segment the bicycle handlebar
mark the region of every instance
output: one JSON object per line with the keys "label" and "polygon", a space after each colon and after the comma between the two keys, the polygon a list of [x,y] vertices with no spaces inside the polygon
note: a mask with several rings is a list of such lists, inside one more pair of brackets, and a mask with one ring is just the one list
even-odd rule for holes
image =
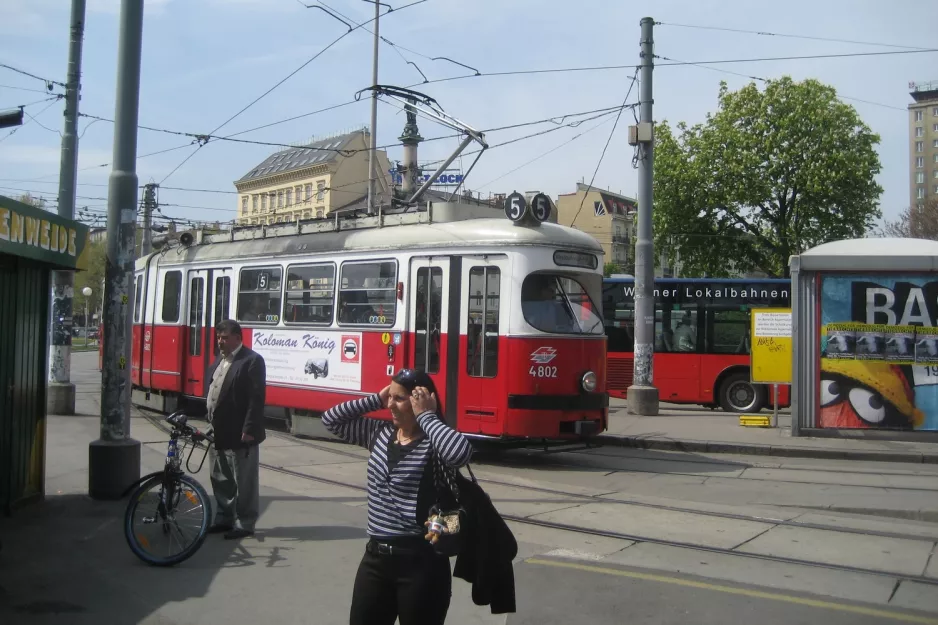
{"label": "bicycle handlebar", "polygon": [[176,411],[167,416],[165,420],[178,430],[185,436],[190,438],[195,442],[206,441],[211,444],[214,444],[213,430],[204,433],[197,429],[186,424],[186,417],[184,411]]}

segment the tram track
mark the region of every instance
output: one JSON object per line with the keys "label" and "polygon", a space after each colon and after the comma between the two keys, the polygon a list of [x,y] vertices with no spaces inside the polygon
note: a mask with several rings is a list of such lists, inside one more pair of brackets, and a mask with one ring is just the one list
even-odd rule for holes
{"label": "tram track", "polygon": [[[502,480],[487,477],[477,479],[482,484],[525,490],[575,500],[579,503],[598,503],[628,506],[737,521],[746,521],[780,526],[819,530],[866,536],[935,542],[935,539],[919,535],[868,529],[861,529],[821,523],[806,522],[777,517],[706,510],[631,499],[612,499],[606,496],[618,491],[592,495]],[[368,453],[359,453],[331,447],[296,438],[288,434],[274,430],[272,434],[278,439],[304,447],[365,463],[368,459]],[[358,486],[291,470],[285,467],[264,463],[260,463],[263,468],[347,488],[362,488]],[[145,415],[148,421],[163,430],[168,431],[159,418]],[[481,461],[473,464],[488,467],[499,467],[504,465],[491,465]],[[824,512],[820,510],[806,508],[804,512]],[[544,523],[535,519],[529,519],[530,524]],[[565,467],[563,463],[554,463],[550,466]]]}
{"label": "tram track", "polygon": [[[920,575],[913,575],[845,565],[806,560],[784,556],[735,551],[737,546],[732,548],[708,546],[699,544],[601,529],[596,527],[585,527],[509,514],[501,514],[506,521],[579,534],[598,536],[637,543],[645,543],[781,563],[878,576],[896,580],[911,581],[938,587],[938,579]],[[797,521],[772,517],[705,510],[640,501],[632,499],[611,499],[602,495],[591,495],[488,478],[477,478],[480,483],[571,498],[581,502],[631,506],[731,520],[757,522],[771,525],[811,529],[863,536],[932,542],[932,551],[938,550],[938,540],[925,536]],[[284,467],[262,462],[260,467],[273,472],[304,480],[367,493],[367,487],[330,478],[307,474]],[[367,455],[333,448],[303,440],[275,431],[274,435],[279,439],[328,453],[350,458],[363,463],[367,462]],[[168,433],[161,417],[148,414],[141,410],[141,414],[153,425]]]}

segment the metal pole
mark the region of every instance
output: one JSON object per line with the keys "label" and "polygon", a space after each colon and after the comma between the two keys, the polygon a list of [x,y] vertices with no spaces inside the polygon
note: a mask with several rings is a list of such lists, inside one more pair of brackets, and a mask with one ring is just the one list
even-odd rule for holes
{"label": "metal pole", "polygon": [[[374,214],[376,172],[375,174],[377,141],[376,129],[377,121],[377,89],[372,90],[370,139],[369,166],[368,200],[367,209],[368,214]],[[378,81],[379,24],[380,10],[380,3],[375,0],[374,36],[373,47],[373,75],[372,86],[376,88]]]}
{"label": "metal pole", "polygon": [[[658,391],[653,385],[653,371],[655,308],[653,295],[654,277],[654,259],[652,223],[653,197],[653,131],[639,145],[638,227],[635,248],[635,289],[634,293],[635,311],[634,319],[635,329],[633,384],[627,390],[629,412],[641,415],[657,415],[659,407]],[[653,62],[653,18],[646,17],[641,20],[640,128],[653,128],[653,93],[652,84]]]}
{"label": "metal pole", "polygon": [[144,230],[142,236],[141,256],[146,256],[152,252],[152,240],[151,236],[152,212],[155,205],[155,190],[158,185],[150,183],[144,186],[144,203],[143,226]]}
{"label": "metal pole", "polygon": [[776,428],[778,424],[778,384],[774,384],[774,407],[773,412],[772,427]]}
{"label": "metal pole", "polygon": [[[49,382],[47,398],[47,413],[70,415],[75,414],[75,386],[70,381],[70,365],[73,319],[73,299],[74,273],[70,271],[55,271],[52,276],[51,311],[51,329],[49,359]],[[70,220],[74,219],[78,141],[77,130],[83,36],[86,0],[72,0],[71,11],[69,57],[65,98],[64,125],[61,148],[58,202],[58,215]]]}
{"label": "metal pole", "polygon": [[104,294],[104,345],[102,378],[100,439],[91,443],[89,451],[89,496],[106,500],[119,498],[127,487],[138,479],[140,474],[140,443],[130,438],[130,331],[137,195],[138,179],[136,173],[137,131],[143,20],[143,0],[122,0],[121,7],[112,170],[109,178],[107,260]]}

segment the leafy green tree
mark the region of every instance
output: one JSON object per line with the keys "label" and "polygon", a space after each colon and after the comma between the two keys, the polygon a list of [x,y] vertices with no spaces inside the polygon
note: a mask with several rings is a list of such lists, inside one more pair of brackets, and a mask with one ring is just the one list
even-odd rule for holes
{"label": "leafy green tree", "polygon": [[847,238],[862,237],[880,215],[878,199],[883,189],[874,181],[882,166],[875,150],[880,138],[865,125],[853,107],[839,101],[833,88],[811,79],[796,83],[788,77],[768,82],[762,92],[752,83],[734,93],[721,83],[718,111],[693,128],[679,122],[673,132],[666,121],[656,128],[655,152],[654,213],[656,248],[679,254],[685,275],[727,276],[732,270],[743,272],[761,271],[771,276],[787,276],[789,257],[822,243]]}
{"label": "leafy green tree", "polygon": [[604,263],[603,272],[604,277],[609,277],[614,274],[622,273],[621,267],[617,263],[611,262]]}
{"label": "leafy green tree", "polygon": [[[106,265],[106,241],[98,241],[89,243],[88,269],[75,273],[73,294],[73,316],[84,315],[86,302],[89,317],[93,315],[100,310],[103,299],[102,285],[105,277]],[[82,292],[85,287],[90,287],[92,291],[91,297],[86,297]]]}

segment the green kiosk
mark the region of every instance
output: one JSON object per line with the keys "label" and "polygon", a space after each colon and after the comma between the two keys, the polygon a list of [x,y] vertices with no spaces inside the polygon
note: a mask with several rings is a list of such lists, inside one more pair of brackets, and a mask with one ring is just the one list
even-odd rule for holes
{"label": "green kiosk", "polygon": [[[44,497],[45,440],[50,316],[50,273],[54,270],[78,270],[87,268],[87,257],[89,230],[87,226],[33,206],[0,195],[0,509],[7,515],[17,506]],[[70,337],[57,337],[70,342]]]}

